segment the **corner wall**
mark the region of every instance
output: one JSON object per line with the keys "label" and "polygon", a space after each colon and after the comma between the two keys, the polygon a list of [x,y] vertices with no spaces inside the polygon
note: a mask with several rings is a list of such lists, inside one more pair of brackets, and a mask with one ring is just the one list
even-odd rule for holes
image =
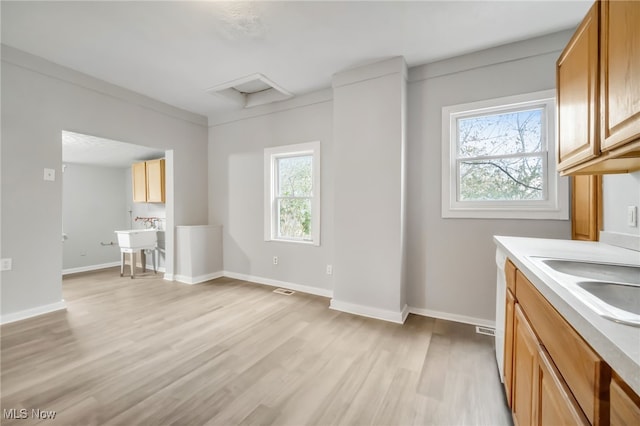
{"label": "corner wall", "polygon": [[[174,184],[174,215],[176,225],[203,224],[207,219],[207,133],[206,118],[165,104],[3,45],[1,69],[1,99],[2,141],[1,152],[2,208],[1,257],[13,259],[13,270],[2,272],[1,303],[1,321],[63,307],[61,278],[62,274],[62,245],[61,241],[62,201],[61,167],[62,161],[61,131],[68,130],[165,150],[173,150]],[[53,168],[56,172],[56,182],[43,181],[43,168]],[[168,259],[168,269],[173,267],[173,259]],[[173,231],[166,238],[173,238]]]}
{"label": "corner wall", "polygon": [[[326,265],[333,263],[334,228],[333,223],[333,179],[332,103],[330,91],[322,91],[283,102],[239,111],[220,118],[217,122],[212,122],[209,131],[209,224],[223,226],[223,262],[225,275],[232,277],[296,289],[326,296],[332,295],[332,276],[326,274]],[[321,245],[317,246],[264,240],[264,184],[263,180],[264,148],[301,143],[320,140],[321,147]],[[278,255],[278,265],[273,265],[272,258]]]}
{"label": "corner wall", "polygon": [[413,312],[467,322],[492,325],[495,317],[496,273],[494,235],[505,235],[570,239],[570,222],[550,220],[447,219],[441,218],[441,137],[442,108],[446,106],[555,88],[555,61],[571,36],[571,32],[567,31],[474,53],[427,65],[410,69],[408,96],[408,223],[407,255],[408,302]]}

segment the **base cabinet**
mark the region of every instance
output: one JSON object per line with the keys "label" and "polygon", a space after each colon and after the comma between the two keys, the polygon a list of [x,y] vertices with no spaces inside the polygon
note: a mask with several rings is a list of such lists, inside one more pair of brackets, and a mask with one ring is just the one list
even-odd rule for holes
{"label": "base cabinet", "polygon": [[590,423],[578,405],[569,388],[552,361],[549,355],[543,347],[539,347],[538,354],[538,362],[539,368],[537,380],[538,382],[537,403],[534,410],[539,414],[536,422],[536,426],[553,425],[589,425]]}
{"label": "base cabinet", "polygon": [[513,356],[513,373],[512,408],[514,423],[517,426],[531,426],[535,424],[534,420],[534,409],[537,384],[538,369],[537,354],[538,343],[536,337],[518,304],[516,304],[515,309],[514,323]]}
{"label": "base cabinet", "polygon": [[621,379],[614,377],[611,383],[610,390],[611,426],[636,425],[640,425],[640,397],[631,390]]}
{"label": "base cabinet", "polygon": [[640,398],[583,339],[512,262],[508,258],[505,267],[507,286],[505,309],[504,383],[508,405],[512,411],[515,426],[579,425],[614,426],[631,425],[640,426]]}

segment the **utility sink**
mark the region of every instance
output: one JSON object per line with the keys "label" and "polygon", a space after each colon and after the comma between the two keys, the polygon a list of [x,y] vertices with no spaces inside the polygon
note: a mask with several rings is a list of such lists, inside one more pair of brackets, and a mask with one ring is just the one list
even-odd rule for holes
{"label": "utility sink", "polygon": [[620,265],[616,264],[596,263],[580,261],[557,259],[546,259],[541,261],[554,270],[562,273],[581,277],[594,280],[619,282],[640,285],[640,266]]}
{"label": "utility sink", "polygon": [[157,241],[157,230],[153,229],[136,229],[132,230],[128,230],[114,231],[117,235],[119,245],[121,249],[129,249],[134,250],[155,248]]}

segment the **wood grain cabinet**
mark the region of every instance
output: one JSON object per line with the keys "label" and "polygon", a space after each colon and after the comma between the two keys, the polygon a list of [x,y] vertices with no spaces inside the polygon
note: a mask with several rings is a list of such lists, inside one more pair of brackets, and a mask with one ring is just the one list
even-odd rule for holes
{"label": "wood grain cabinet", "polygon": [[582,338],[511,261],[506,259],[505,270],[507,284],[505,321],[504,382],[507,399],[516,426],[575,425],[640,425],[640,398]]}
{"label": "wood grain cabinet", "polygon": [[165,203],[165,159],[158,159],[132,164],[132,176],[133,198],[134,202]]}
{"label": "wood grain cabinet", "polygon": [[556,71],[558,118],[558,170],[564,175],[622,173],[640,170],[640,42],[640,1],[621,1],[599,0],[594,4],[557,61]]}
{"label": "wood grain cabinet", "polygon": [[556,70],[558,122],[558,169],[564,170],[598,156],[600,152],[598,137],[599,130],[597,122],[599,108],[598,103],[598,33],[599,11],[597,2],[592,7],[587,15],[580,25],[558,60]]}
{"label": "wood grain cabinet", "polygon": [[611,382],[610,390],[611,426],[636,425],[640,425],[640,397],[636,394],[619,378],[614,376]]}

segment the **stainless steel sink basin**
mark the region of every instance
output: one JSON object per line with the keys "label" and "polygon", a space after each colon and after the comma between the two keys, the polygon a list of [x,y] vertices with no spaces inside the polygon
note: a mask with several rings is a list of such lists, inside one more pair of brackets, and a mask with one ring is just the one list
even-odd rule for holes
{"label": "stainless steel sink basin", "polygon": [[558,259],[552,258],[532,257],[531,260],[544,270],[585,305],[602,317],[619,323],[640,327],[640,265],[630,264],[597,263],[581,260]]}
{"label": "stainless steel sink basin", "polygon": [[544,259],[542,262],[557,272],[589,279],[610,282],[636,284],[640,285],[640,266],[621,265],[601,263],[595,263],[571,260],[553,259]]}
{"label": "stainless steel sink basin", "polygon": [[636,315],[640,315],[640,286],[621,284],[617,283],[590,281],[577,282],[577,285],[592,295],[609,305],[622,310]]}

